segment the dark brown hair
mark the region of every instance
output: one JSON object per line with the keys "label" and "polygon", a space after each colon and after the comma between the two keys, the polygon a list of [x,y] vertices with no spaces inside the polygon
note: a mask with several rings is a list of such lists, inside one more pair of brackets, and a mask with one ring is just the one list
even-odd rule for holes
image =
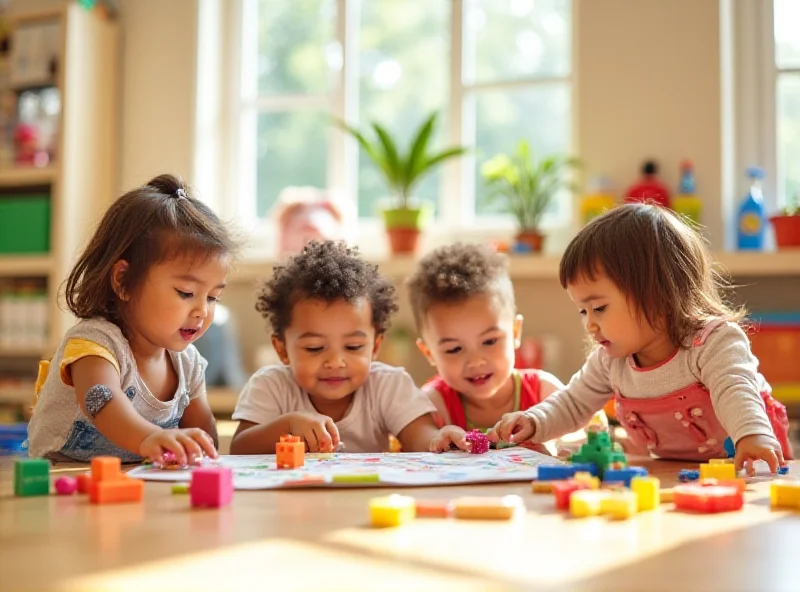
{"label": "dark brown hair", "polygon": [[560,262],[560,282],[563,288],[583,276],[593,281],[599,275],[604,275],[613,282],[651,327],[667,332],[674,346],[687,346],[689,338],[711,321],[720,320],[739,322],[745,315],[744,309],[732,307],[725,298],[730,285],[715,272],[704,240],[695,230],[664,207],[644,204],[625,204],[594,219],[575,236],[568,246]]}
{"label": "dark brown hair", "polygon": [[124,275],[122,289],[126,295],[135,295],[143,283],[151,266],[174,257],[190,257],[235,256],[239,246],[226,227],[208,206],[192,196],[189,188],[176,176],[165,174],[151,179],[148,183],[121,196],[106,211],[89,243],[74,266],[65,283],[64,296],[68,309],[79,318],[101,317],[122,327],[121,300],[112,287],[112,275],[114,264],[120,260],[127,261],[128,267]]}
{"label": "dark brown hair", "polygon": [[390,318],[398,309],[396,302],[396,290],[391,281],[380,274],[377,266],[359,258],[357,247],[349,247],[342,241],[317,241],[311,240],[300,254],[290,257],[287,262],[274,268],[272,277],[265,281],[258,295],[255,308],[270,324],[273,332],[280,340],[284,339],[285,332],[292,322],[292,311],[296,303],[304,299],[316,299],[329,303],[342,300],[351,303],[366,297],[372,306],[372,324],[377,334],[384,334],[390,326]]}
{"label": "dark brown hair", "polygon": [[421,259],[414,273],[407,281],[411,305],[418,331],[422,329],[424,318],[431,306],[438,303],[458,303],[479,295],[487,295],[498,299],[505,306],[515,309],[513,286],[509,276],[507,258],[487,245],[459,243],[436,249]]}

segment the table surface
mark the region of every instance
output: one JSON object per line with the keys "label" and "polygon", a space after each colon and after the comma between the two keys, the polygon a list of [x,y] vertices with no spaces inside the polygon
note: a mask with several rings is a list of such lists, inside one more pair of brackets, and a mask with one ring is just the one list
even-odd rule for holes
{"label": "table surface", "polygon": [[[172,495],[170,483],[147,482],[143,504],[91,505],[86,496],[14,498],[12,494],[12,459],[0,459],[0,590],[242,590],[247,586],[284,592],[291,590],[456,590],[463,592],[478,590],[800,590],[800,512],[770,510],[768,481],[749,484],[743,511],[713,515],[677,513],[671,503],[619,523],[605,518],[574,519],[554,509],[552,495],[532,495],[529,483],[403,489],[399,492],[427,499],[448,499],[464,495],[521,495],[527,504],[526,514],[510,522],[420,519],[396,529],[373,529],[368,524],[368,499],[389,493],[387,489],[236,491],[232,505],[221,509],[191,510],[187,495]],[[662,479],[662,486],[674,485],[678,470],[694,465],[631,458]],[[87,467],[56,466],[52,473],[73,474]]]}

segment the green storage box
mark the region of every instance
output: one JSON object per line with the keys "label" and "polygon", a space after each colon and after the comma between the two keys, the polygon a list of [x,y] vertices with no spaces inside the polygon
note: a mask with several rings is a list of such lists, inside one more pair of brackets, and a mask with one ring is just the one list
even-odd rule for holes
{"label": "green storage box", "polygon": [[45,253],[49,252],[50,242],[50,222],[51,200],[48,194],[32,194],[0,195],[0,254],[24,254]]}

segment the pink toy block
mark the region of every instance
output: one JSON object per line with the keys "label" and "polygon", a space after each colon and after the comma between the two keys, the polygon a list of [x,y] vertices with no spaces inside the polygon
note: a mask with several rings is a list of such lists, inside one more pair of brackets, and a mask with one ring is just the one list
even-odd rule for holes
{"label": "pink toy block", "polygon": [[77,491],[78,487],[78,483],[76,479],[69,477],[60,477],[55,480],[54,485],[57,493],[60,495],[72,495]]}
{"label": "pink toy block", "polygon": [[233,493],[233,474],[230,469],[222,467],[208,467],[206,468],[198,468],[192,471],[190,488],[191,506],[196,507],[222,507],[227,505],[232,501]]}

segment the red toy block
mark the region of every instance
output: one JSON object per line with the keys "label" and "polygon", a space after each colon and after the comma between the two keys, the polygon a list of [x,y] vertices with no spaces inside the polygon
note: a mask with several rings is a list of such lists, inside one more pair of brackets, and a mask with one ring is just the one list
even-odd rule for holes
{"label": "red toy block", "polygon": [[277,469],[285,469],[298,468],[304,466],[305,444],[299,436],[285,435],[280,437],[280,441],[276,446],[276,461]]}
{"label": "red toy block", "polygon": [[91,476],[94,481],[111,481],[118,480],[122,474],[121,471],[121,462],[119,458],[115,457],[100,457],[96,457],[91,460]]}
{"label": "red toy block", "polygon": [[232,501],[233,493],[233,474],[230,469],[222,467],[207,467],[194,469],[191,474],[190,496],[192,507],[222,507],[227,505]]}
{"label": "red toy block", "polygon": [[453,514],[454,504],[451,500],[415,500],[416,512],[416,517],[421,518],[448,518]]}
{"label": "red toy block", "polygon": [[89,494],[89,486],[92,480],[90,474],[86,473],[87,474],[81,474],[76,477],[77,483],[77,492],[81,494]]}
{"label": "red toy block", "polygon": [[552,488],[555,498],[556,504],[556,508],[562,510],[569,510],[569,500],[572,493],[580,489],[589,489],[589,485],[586,483],[573,480],[565,480],[563,481],[556,481],[552,482]]}
{"label": "red toy block", "polygon": [[676,508],[704,513],[713,513],[739,510],[743,507],[744,499],[743,494],[736,487],[715,485],[702,485],[693,484],[674,487],[674,501]]}
{"label": "red toy block", "polygon": [[96,504],[118,503],[131,502],[141,502],[143,498],[144,482],[137,479],[133,479],[121,474],[119,479],[112,481],[99,481],[91,480],[89,486],[89,492],[90,502]]}
{"label": "red toy block", "polygon": [[731,487],[735,488],[738,492],[743,494],[746,488],[746,481],[744,478],[728,479],[723,479],[723,480],[712,478],[702,479],[697,483],[703,486],[718,486]]}

